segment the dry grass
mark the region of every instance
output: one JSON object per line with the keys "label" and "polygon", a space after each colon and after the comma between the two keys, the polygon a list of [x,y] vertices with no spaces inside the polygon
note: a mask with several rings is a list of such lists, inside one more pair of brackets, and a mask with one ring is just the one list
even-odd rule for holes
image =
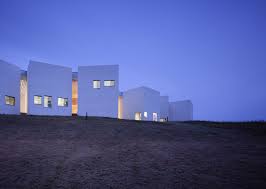
{"label": "dry grass", "polygon": [[266,144],[265,123],[221,123],[199,122],[161,123],[128,121],[104,118],[98,118],[70,117],[10,116],[1,115],[0,120],[0,188],[266,188]]}

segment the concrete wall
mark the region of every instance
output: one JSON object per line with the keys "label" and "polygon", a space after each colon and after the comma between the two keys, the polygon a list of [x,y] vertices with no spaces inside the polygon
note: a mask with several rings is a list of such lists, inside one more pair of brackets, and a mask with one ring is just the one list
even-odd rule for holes
{"label": "concrete wall", "polygon": [[[28,114],[35,115],[72,115],[72,69],[70,68],[38,62],[30,61],[28,68]],[[52,108],[44,107],[44,95],[48,96],[52,96]],[[64,107],[58,106],[58,97],[68,98],[68,106]],[[38,105],[34,104],[34,95],[38,95],[42,96],[42,104]]]}
{"label": "concrete wall", "polygon": [[160,96],[160,119],[164,119],[164,121],[167,121],[169,118],[169,97],[167,96]]}
{"label": "concrete wall", "polygon": [[191,101],[189,100],[185,100],[183,101],[170,102],[169,105],[169,121],[184,121],[193,120],[193,105]]}
{"label": "concrete wall", "polygon": [[[14,65],[1,60],[0,61],[0,114],[20,114],[20,68]],[[5,103],[5,95],[15,97],[15,104],[14,106],[8,105]]]}
{"label": "concrete wall", "polygon": [[[118,107],[119,85],[119,65],[106,65],[104,66],[82,66],[78,67],[78,115],[85,116],[87,111],[88,116],[98,116],[118,118]],[[104,87],[104,80],[114,80],[116,84],[112,87]],[[93,88],[93,80],[100,80],[100,88],[98,89]]]}
{"label": "concrete wall", "polygon": [[[143,120],[147,120],[152,121],[153,119],[153,113],[157,113],[158,117],[158,121],[160,117],[160,94],[159,92],[149,88],[145,87],[141,87],[133,89],[123,92],[123,119],[129,119],[134,120],[135,118],[135,113],[137,112],[141,112],[142,121]],[[147,118],[145,117],[144,116],[144,112],[147,112]]]}

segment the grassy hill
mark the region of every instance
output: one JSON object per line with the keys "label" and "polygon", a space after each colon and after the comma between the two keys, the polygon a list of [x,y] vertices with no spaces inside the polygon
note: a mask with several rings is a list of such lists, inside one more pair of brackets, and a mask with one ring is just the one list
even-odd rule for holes
{"label": "grassy hill", "polygon": [[58,117],[36,116],[8,116],[0,115],[0,188],[265,188],[266,184],[266,124],[262,122],[238,123],[192,122],[179,122],[165,123],[143,122],[90,117],[86,121],[85,117]]}

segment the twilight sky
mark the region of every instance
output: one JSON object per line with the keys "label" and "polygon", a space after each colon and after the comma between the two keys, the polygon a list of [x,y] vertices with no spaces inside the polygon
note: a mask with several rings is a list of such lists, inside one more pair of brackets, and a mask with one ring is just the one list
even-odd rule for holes
{"label": "twilight sky", "polygon": [[30,59],[44,62],[72,67],[76,72],[78,65],[120,64],[120,91],[143,85],[148,86],[160,91],[162,95],[169,95],[171,101],[177,100],[191,99],[194,105],[194,119],[228,121],[246,120],[266,120],[266,0],[260,0],[123,0],[119,1],[113,0],[78,1],[56,0],[0,0],[0,59],[8,61],[26,69]]}

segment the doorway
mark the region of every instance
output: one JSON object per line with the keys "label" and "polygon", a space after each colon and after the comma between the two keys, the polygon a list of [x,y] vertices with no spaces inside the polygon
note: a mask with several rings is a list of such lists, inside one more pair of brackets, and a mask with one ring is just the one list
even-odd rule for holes
{"label": "doorway", "polygon": [[157,113],[153,113],[153,121],[158,121],[158,117]]}
{"label": "doorway", "polygon": [[141,112],[136,112],[135,115],[135,120],[141,120]]}

